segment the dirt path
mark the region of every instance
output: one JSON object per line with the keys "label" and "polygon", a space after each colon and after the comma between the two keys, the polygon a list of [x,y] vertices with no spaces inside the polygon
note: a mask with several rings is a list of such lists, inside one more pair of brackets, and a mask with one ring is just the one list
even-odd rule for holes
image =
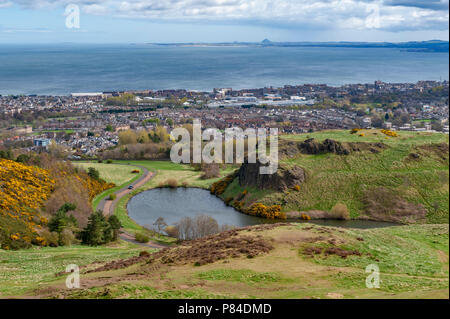
{"label": "dirt path", "polygon": [[[129,184],[122,188],[118,190],[114,193],[116,195],[116,199],[112,201],[105,198],[101,200],[98,206],[98,209],[103,211],[104,216],[109,216],[113,214],[116,206],[120,199],[134,190],[142,186],[150,180],[156,173],[151,172],[146,168],[142,166],[138,165],[132,165],[139,167],[143,171],[143,175],[133,183]],[[122,240],[150,248],[163,248],[167,246],[151,241],[147,243],[141,243],[134,240],[134,236],[128,233],[121,229],[120,237]],[[132,189],[127,188],[131,185],[134,188]],[[122,165],[127,165],[126,163]]]}

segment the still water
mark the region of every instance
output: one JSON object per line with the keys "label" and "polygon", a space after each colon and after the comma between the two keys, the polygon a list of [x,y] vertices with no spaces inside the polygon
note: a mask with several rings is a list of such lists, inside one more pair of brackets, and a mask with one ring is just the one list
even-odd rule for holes
{"label": "still water", "polygon": [[[226,224],[241,227],[265,223],[273,223],[278,221],[269,220],[243,214],[228,206],[220,199],[212,195],[206,190],[194,188],[179,188],[175,189],[163,188],[143,192],[130,199],[128,206],[129,216],[140,225],[147,226],[152,226],[155,221],[158,217],[163,217],[168,225],[172,225],[185,217],[194,217],[197,215],[207,215],[212,217],[221,225]],[[350,228],[372,228],[392,226],[396,225],[391,223],[360,220],[351,220],[347,221],[337,220],[318,220],[309,222],[329,226],[334,226]],[[295,220],[295,222],[305,222],[303,221]]]}

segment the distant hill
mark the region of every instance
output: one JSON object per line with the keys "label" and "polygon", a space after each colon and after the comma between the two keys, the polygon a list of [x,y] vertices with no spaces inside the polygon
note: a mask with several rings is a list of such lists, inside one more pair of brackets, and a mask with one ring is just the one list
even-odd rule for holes
{"label": "distant hill", "polygon": [[413,52],[449,52],[449,42],[438,40],[421,41],[401,42],[397,43],[387,42],[348,42],[344,41],[338,42],[273,42],[268,39],[265,39],[260,42],[240,42],[206,43],[197,43],[193,42],[187,43],[156,43],[153,45],[174,46],[248,46],[271,47],[328,47],[351,48],[395,48]]}

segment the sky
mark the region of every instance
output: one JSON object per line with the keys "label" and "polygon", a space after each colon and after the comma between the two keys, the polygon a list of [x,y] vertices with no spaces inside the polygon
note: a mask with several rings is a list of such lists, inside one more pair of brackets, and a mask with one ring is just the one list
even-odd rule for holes
{"label": "sky", "polygon": [[159,43],[192,42],[225,42],[242,41],[259,42],[266,38],[272,41],[339,41],[392,42],[419,41],[435,39],[449,40],[449,0],[248,0],[139,0],[133,1],[109,0],[0,0],[0,44],[11,43]]}

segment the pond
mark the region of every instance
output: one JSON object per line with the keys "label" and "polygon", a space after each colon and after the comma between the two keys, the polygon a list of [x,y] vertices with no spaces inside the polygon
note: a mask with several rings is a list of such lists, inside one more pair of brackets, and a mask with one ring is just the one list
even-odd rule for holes
{"label": "pond", "polygon": [[[243,214],[228,206],[220,199],[213,195],[207,190],[195,188],[177,188],[175,189],[165,188],[156,189],[145,191],[131,198],[128,204],[128,214],[133,220],[142,226],[151,227],[158,217],[163,217],[168,225],[172,225],[179,221],[185,217],[194,217],[197,215],[207,215],[212,217],[221,225],[225,224],[240,227],[266,223],[280,222],[256,217]],[[374,228],[392,226],[397,225],[391,223],[360,220],[316,220],[308,222],[322,225],[352,228]],[[287,221],[307,222],[298,220],[289,220]]]}

